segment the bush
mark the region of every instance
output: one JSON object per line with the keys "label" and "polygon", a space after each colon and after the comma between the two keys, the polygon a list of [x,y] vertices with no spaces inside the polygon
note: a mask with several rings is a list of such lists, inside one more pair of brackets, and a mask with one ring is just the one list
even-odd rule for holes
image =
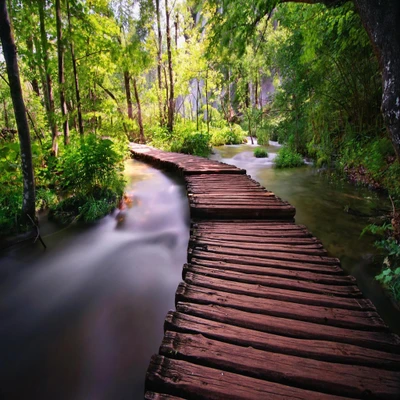
{"label": "bush", "polygon": [[254,151],[254,156],[257,158],[264,158],[268,157],[268,152],[264,149],[260,147],[257,147]]}
{"label": "bush", "polygon": [[220,128],[212,128],[211,131],[212,135],[211,139],[211,143],[213,146],[230,145],[235,144],[239,144],[243,143],[246,136],[247,132],[242,129],[239,125],[233,123],[232,127],[227,126]]}
{"label": "bush", "polygon": [[284,146],[280,150],[276,158],[275,159],[275,166],[278,168],[289,168],[298,167],[304,165],[304,161],[302,156],[298,153],[288,147]]}

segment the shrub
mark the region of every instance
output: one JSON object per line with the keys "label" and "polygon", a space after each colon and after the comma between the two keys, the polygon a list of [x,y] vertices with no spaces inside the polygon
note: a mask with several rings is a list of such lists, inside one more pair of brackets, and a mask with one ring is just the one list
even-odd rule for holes
{"label": "shrub", "polygon": [[212,128],[211,131],[212,135],[211,139],[211,143],[213,146],[230,145],[235,144],[239,144],[243,143],[246,136],[247,132],[242,129],[239,125],[233,124],[231,127],[227,126],[219,128]]}
{"label": "shrub", "polygon": [[288,147],[284,146],[280,150],[276,158],[275,159],[275,166],[278,168],[289,168],[298,167],[304,165],[304,161],[302,156],[298,153]]}
{"label": "shrub", "polygon": [[268,152],[264,149],[260,147],[257,147],[254,151],[254,156],[257,158],[264,158],[268,157]]}

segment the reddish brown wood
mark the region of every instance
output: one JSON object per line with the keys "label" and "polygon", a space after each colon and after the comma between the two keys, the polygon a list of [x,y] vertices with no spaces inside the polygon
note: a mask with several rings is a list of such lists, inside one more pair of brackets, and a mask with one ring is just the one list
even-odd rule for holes
{"label": "reddish brown wood", "polygon": [[400,372],[386,371],[366,367],[337,364],[259,350],[249,347],[245,349],[231,344],[205,338],[201,335],[186,334],[166,331],[159,353],[173,358],[177,358],[225,371],[229,371],[242,375],[314,391],[351,397],[365,397],[398,400],[398,394],[400,390]]}
{"label": "reddish brown wood", "polygon": [[314,305],[318,306],[339,308],[351,310],[370,310],[374,312],[375,308],[369,300],[362,298],[346,298],[334,296],[328,294],[310,293],[293,289],[262,286],[258,284],[248,284],[240,282],[230,281],[188,272],[185,277],[185,282],[191,284],[222,291],[238,294],[249,295],[255,297],[265,298],[279,300],[294,303],[293,307],[297,306],[300,307],[304,304]]}
{"label": "reddish brown wood", "polygon": [[[356,285],[350,285],[340,286],[303,281],[287,278],[267,276],[233,271],[226,271],[219,269],[212,269],[199,266],[192,266],[186,265],[183,272],[185,279],[196,279],[190,273],[197,275],[203,275],[207,279],[210,277],[221,279],[228,281],[235,281],[235,289],[237,284],[236,282],[241,283],[260,286],[261,288],[265,287],[278,288],[325,295],[332,296],[356,298],[362,297],[362,294]],[[228,286],[232,282],[227,282]]]}
{"label": "reddish brown wood", "polygon": [[211,320],[190,315],[178,312],[170,312],[167,314],[164,329],[192,333],[199,333],[206,337],[213,338],[225,342],[234,344],[245,347],[250,347],[277,353],[296,355],[301,357],[340,363],[368,366],[390,370],[400,371],[400,355],[377,350],[369,349],[354,345],[345,343],[312,339],[302,339],[282,336]]}
{"label": "reddish brown wood", "polygon": [[377,313],[373,311],[362,311],[346,310],[335,308],[304,305],[300,307],[293,307],[290,303],[282,301],[255,297],[244,295],[239,295],[217,290],[212,290],[198,286],[181,283],[178,288],[176,294],[176,303],[180,302],[204,304],[213,304],[223,306],[227,306],[241,310],[250,312],[275,316],[317,323],[324,325],[329,325],[355,329],[374,331],[386,330],[388,329]]}
{"label": "reddish brown wood", "polygon": [[356,279],[352,276],[340,275],[331,275],[314,272],[290,270],[278,267],[274,268],[251,265],[228,263],[220,261],[202,260],[203,259],[192,258],[190,263],[194,266],[201,266],[206,268],[226,270],[258,275],[271,276],[276,276],[286,278],[290,278],[302,281],[302,280],[312,282],[334,285],[353,285],[356,283]]}
{"label": "reddish brown wood", "polygon": [[335,398],[331,394],[361,398],[400,399],[400,338],[390,333],[370,301],[362,297],[353,277],[345,276],[337,258],[328,257],[321,243],[304,227],[293,223],[295,209],[245,174],[244,170],[225,164],[189,155],[168,153],[142,146],[133,145],[133,153],[140,159],[181,174],[185,177],[191,214],[193,220],[188,255],[191,264],[185,266],[183,273],[185,283],[180,284],[176,294],[177,310],[168,314],[165,324],[166,332],[161,352],[169,357],[154,356],[147,375],[147,399],[173,399],[177,398],[204,399],[314,399]]}
{"label": "reddish brown wood", "polygon": [[150,392],[149,391],[145,393],[145,400],[186,400],[181,397],[178,397],[165,394]]}
{"label": "reddish brown wood", "polygon": [[178,302],[176,308],[179,312],[196,316],[220,322],[279,335],[299,338],[304,339],[312,339],[327,340],[336,342],[352,344],[363,347],[400,353],[400,338],[393,334],[385,332],[368,332],[357,330],[328,326],[307,322],[271,316],[255,314],[227,307],[223,307],[215,305],[210,306],[190,303]]}
{"label": "reddish brown wood", "polygon": [[339,397],[318,392],[315,392],[265,381],[233,373],[198,365],[184,361],[176,360],[161,356],[154,356],[151,361],[146,377],[146,389],[157,391],[159,387],[168,388],[171,394],[187,397],[199,400],[221,400],[225,399],[240,400],[246,400],[251,399],[258,400],[262,399],[275,400],[289,399],[304,400],[335,400],[344,399],[344,397]]}

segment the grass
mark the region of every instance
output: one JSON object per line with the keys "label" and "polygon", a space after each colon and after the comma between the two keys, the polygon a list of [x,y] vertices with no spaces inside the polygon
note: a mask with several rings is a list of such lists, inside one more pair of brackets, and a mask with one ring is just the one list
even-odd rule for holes
{"label": "grass", "polygon": [[268,152],[264,149],[260,147],[257,147],[254,151],[254,156],[257,158],[264,158],[268,157]]}

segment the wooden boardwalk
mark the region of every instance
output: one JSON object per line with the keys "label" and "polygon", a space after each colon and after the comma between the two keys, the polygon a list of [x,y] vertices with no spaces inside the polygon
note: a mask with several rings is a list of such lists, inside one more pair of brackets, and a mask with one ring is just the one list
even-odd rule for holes
{"label": "wooden boardwalk", "polygon": [[165,335],[158,354],[152,357],[146,377],[146,399],[342,399],[400,399],[400,338],[388,330],[371,302],[363,297],[354,279],[343,272],[338,259],[328,256],[321,243],[304,227],[294,223],[295,209],[245,175],[245,170],[199,157],[164,152],[139,145],[132,145],[133,156],[157,166],[182,173],[186,182],[192,221],[187,263],[183,268],[183,281],[176,291],[176,310],[168,313],[165,322]]}

